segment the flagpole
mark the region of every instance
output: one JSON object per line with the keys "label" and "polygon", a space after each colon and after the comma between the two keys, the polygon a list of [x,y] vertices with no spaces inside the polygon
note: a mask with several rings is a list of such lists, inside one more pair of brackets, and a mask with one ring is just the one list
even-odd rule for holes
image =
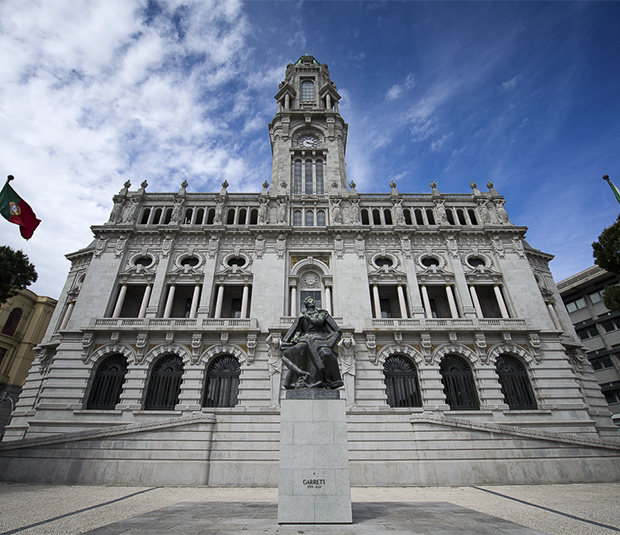
{"label": "flagpole", "polygon": [[614,193],[615,197],[619,204],[620,204],[620,192],[613,182],[610,180],[609,175],[603,175],[602,179],[607,182]]}

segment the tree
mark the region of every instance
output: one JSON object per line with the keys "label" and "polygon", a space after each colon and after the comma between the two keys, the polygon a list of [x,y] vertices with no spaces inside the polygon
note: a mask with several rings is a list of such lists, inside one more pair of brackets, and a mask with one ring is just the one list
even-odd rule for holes
{"label": "tree", "polygon": [[[595,259],[595,264],[604,269],[610,272],[620,276],[620,215],[616,222],[609,227],[605,228],[599,237],[598,241],[592,244],[593,250],[593,255]],[[603,302],[608,309],[620,312],[620,286],[615,285],[605,287],[603,294]]]}
{"label": "tree", "polygon": [[8,246],[0,246],[0,303],[4,303],[8,299],[17,294],[20,290],[24,289],[32,283],[36,281],[38,277],[35,267],[21,250],[14,250]]}

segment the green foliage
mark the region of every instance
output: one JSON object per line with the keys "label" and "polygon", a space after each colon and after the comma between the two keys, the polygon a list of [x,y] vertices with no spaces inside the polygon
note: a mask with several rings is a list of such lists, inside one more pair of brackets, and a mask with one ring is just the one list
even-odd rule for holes
{"label": "green foliage", "polygon": [[28,257],[20,250],[16,251],[7,246],[0,246],[0,303],[4,302],[11,297],[37,280],[38,275],[33,264],[29,262]]}
{"label": "green foliage", "polygon": [[[604,230],[599,237],[598,241],[592,244],[595,264],[608,271],[620,276],[620,215],[617,221],[612,225]],[[605,287],[603,294],[603,300],[604,304],[609,310],[620,311],[620,286],[614,285]]]}
{"label": "green foliage", "polygon": [[620,311],[620,286],[616,285],[612,285],[604,288],[603,295],[603,303],[609,310]]}
{"label": "green foliage", "polygon": [[595,264],[612,273],[620,275],[620,215],[617,221],[609,227],[605,228],[599,237],[599,241],[592,243],[593,251],[593,255],[595,259]]}

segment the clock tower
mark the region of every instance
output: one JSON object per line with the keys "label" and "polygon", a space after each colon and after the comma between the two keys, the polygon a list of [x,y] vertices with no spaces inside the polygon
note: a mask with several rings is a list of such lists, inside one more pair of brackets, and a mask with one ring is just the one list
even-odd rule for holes
{"label": "clock tower", "polygon": [[272,197],[294,196],[341,195],[348,191],[345,164],[346,141],[348,125],[344,121],[338,111],[338,103],[341,98],[336,89],[336,85],[331,81],[327,64],[319,63],[313,56],[306,54],[292,64],[287,64],[285,80],[280,83],[279,90],[275,97],[278,105],[277,114],[269,125],[270,139],[273,156],[271,190]]}

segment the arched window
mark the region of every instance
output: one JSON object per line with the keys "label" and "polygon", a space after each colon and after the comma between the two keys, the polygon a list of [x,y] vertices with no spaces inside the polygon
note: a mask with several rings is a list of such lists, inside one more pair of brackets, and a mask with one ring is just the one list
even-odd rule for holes
{"label": "arched window", "polygon": [[308,160],[305,163],[305,194],[313,194],[313,189],[312,166],[312,161]]}
{"label": "arched window", "polygon": [[440,367],[440,371],[447,401],[451,410],[466,409],[479,409],[479,403],[472,371],[470,366],[462,357],[455,355],[446,355],[442,360]]}
{"label": "arched window", "polygon": [[141,219],[141,224],[147,224],[150,216],[151,211],[150,208],[145,208]]}
{"label": "arched window", "polygon": [[313,211],[309,210],[305,212],[305,226],[314,226],[314,215]]}
{"label": "arched window", "polygon": [[324,194],[324,187],[323,166],[323,162],[320,160],[316,160],[316,194]]}
{"label": "arched window", "polygon": [[300,210],[295,210],[293,213],[293,225],[296,226],[302,226],[302,211]]}
{"label": "arched window", "polygon": [[16,331],[22,316],[22,310],[19,308],[15,308],[11,310],[3,328],[2,333],[12,337]]}
{"label": "arched window", "polygon": [[317,226],[325,226],[326,224],[326,215],[324,210],[319,210],[317,213]]}
{"label": "arched window", "polygon": [[230,355],[223,355],[217,357],[212,361],[207,370],[206,384],[202,403],[204,407],[234,407],[237,403],[237,396],[240,373],[240,365],[237,359]]}
{"label": "arched window", "polygon": [[507,354],[502,354],[496,358],[496,369],[504,398],[506,402],[511,410],[519,410],[536,409],[537,405],[525,367],[517,358]]}
{"label": "arched window", "polygon": [[416,367],[412,361],[406,357],[397,355],[386,358],[384,365],[384,377],[386,388],[388,405],[392,407],[421,407],[422,405]]}
{"label": "arched window", "polygon": [[314,85],[313,81],[307,80],[301,82],[301,102],[310,102],[314,101]]}
{"label": "arched window", "polygon": [[293,194],[302,194],[302,161],[294,161],[294,189]]}
{"label": "arched window", "polygon": [[145,404],[145,410],[173,410],[178,403],[184,367],[182,359],[177,355],[171,353],[160,358],[153,367],[148,387]]}
{"label": "arched window", "polygon": [[121,354],[114,354],[104,359],[97,368],[93,381],[86,409],[113,410],[120,401],[120,397],[127,369],[127,358]]}

